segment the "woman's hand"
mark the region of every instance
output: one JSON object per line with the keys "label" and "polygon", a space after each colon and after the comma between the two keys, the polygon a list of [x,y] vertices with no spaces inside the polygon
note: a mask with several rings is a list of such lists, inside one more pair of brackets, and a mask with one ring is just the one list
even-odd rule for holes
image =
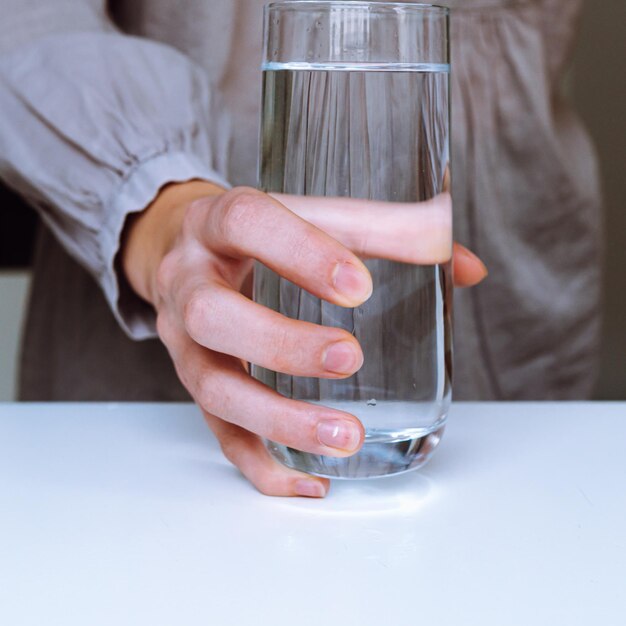
{"label": "woman's hand", "polygon": [[[247,362],[290,375],[342,379],[355,373],[364,361],[358,341],[345,330],[289,319],[250,300],[247,296],[254,258],[323,300],[345,307],[356,307],[369,298],[373,287],[370,274],[359,258],[376,257],[429,265],[448,261],[452,250],[450,197],[446,194],[420,206],[342,199],[267,195],[253,189],[239,188],[228,191],[201,181],[167,186],[153,204],[130,224],[122,254],[123,268],[134,290],[156,308],[158,334],[171,355],[179,378],[202,410],[225,455],[264,494],[324,497],[330,481],[283,467],[271,458],[259,438],[266,438],[310,453],[340,457],[353,455],[363,443],[364,428],[352,414],[286,398],[248,376]],[[483,264],[467,250],[455,244],[454,279],[458,285],[474,285],[487,275]]]}

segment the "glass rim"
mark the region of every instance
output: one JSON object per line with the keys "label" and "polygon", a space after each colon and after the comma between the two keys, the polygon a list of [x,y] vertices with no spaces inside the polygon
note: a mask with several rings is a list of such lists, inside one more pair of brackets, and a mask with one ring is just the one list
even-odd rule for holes
{"label": "glass rim", "polygon": [[269,11],[276,9],[282,10],[291,9],[297,10],[317,5],[321,8],[341,8],[366,10],[373,13],[388,13],[392,12],[397,13],[399,8],[402,12],[431,13],[442,15],[450,15],[450,8],[442,5],[424,3],[406,2],[376,2],[341,0],[280,0],[268,3],[265,7]]}

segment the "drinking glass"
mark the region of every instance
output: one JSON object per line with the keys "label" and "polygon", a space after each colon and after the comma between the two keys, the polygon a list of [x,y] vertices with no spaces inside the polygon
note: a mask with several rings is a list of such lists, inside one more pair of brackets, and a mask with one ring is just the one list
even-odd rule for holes
{"label": "drinking glass", "polygon": [[[262,191],[311,196],[346,197],[383,202],[390,220],[399,203],[417,219],[428,219],[429,200],[446,190],[449,179],[449,11],[443,7],[410,3],[312,1],[270,3],[265,9],[260,184]],[[259,264],[255,267],[254,300],[291,318],[345,329],[356,337],[364,351],[364,365],[354,376],[341,380],[296,377],[252,365],[252,375],[286,397],[325,405],[356,415],[367,431],[362,449],[351,457],[337,458],[307,453],[267,440],[266,447],[283,464],[311,474],[341,478],[379,477],[404,472],[425,464],[442,437],[451,396],[451,232],[446,254],[434,264],[420,265],[377,258],[364,261],[373,278],[373,295],[361,306],[351,309],[328,304]],[[415,247],[429,243],[417,240]],[[389,250],[395,246],[390,235]]]}

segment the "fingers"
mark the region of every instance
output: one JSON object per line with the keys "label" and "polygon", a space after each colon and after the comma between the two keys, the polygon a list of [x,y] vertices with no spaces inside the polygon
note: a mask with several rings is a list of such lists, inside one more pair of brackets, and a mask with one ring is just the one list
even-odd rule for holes
{"label": "fingers", "polygon": [[357,340],[347,331],[290,319],[252,301],[227,286],[213,281],[198,288],[180,305],[186,330],[194,341],[215,351],[236,356],[241,359],[275,371],[300,376],[328,378],[343,378],[353,374],[363,365],[363,355]]}
{"label": "fingers", "polygon": [[[209,212],[203,210],[202,201],[197,202],[200,217],[196,226],[205,244],[225,254],[244,257],[248,255],[258,259],[285,277],[318,296],[341,306],[356,306],[368,298],[372,289],[371,277],[356,255],[365,258],[383,258],[400,262],[428,265],[448,262],[452,255],[452,210],[450,193],[443,193],[428,201],[416,203],[394,203],[345,198],[326,198],[280,194],[267,195],[252,189],[243,188],[223,195]],[[481,281],[488,274],[483,263],[465,248],[455,245],[455,283],[461,286],[471,286]]]}
{"label": "fingers", "polygon": [[450,193],[443,193],[426,202],[414,203],[399,203],[368,201],[346,198],[321,198],[280,194],[272,194],[279,200],[304,219],[314,224],[360,256],[366,258],[384,258],[396,261],[424,265],[444,263],[450,260],[452,250],[454,250],[454,282],[456,286],[465,287],[476,285],[487,276],[487,269],[480,259],[466,248],[458,244],[452,245],[452,207]]}
{"label": "fingers", "polygon": [[[353,454],[364,444],[364,428],[355,416],[323,406],[288,399],[248,376],[242,359],[272,370],[299,376],[333,378],[347,377],[359,369],[364,359],[356,339],[344,331],[288,319],[249,300],[239,292],[253,257],[318,297],[338,305],[354,307],[366,300],[372,292],[371,276],[356,254],[421,264],[445,263],[452,257],[450,196],[445,194],[419,205],[368,202],[342,199],[280,197],[291,207],[253,189],[238,189],[209,200],[192,203],[185,221],[184,241],[192,245],[172,255],[160,278],[169,297],[163,297],[158,320],[159,334],[170,351],[180,379],[203,410],[227,457],[264,493],[275,495],[305,495],[323,498],[329,483],[280,466],[269,456],[259,437],[314,454],[344,458]],[[483,264],[464,247],[454,245],[454,277],[459,285],[475,284],[487,274]]]}
{"label": "fingers", "polygon": [[206,420],[217,439],[226,458],[237,467],[248,480],[263,494],[274,496],[289,496],[324,497],[328,491],[330,483],[328,479],[306,475],[278,464],[270,455],[265,448],[261,440],[254,434],[238,426],[226,422],[207,412],[203,411]]}
{"label": "fingers", "polygon": [[[231,258],[251,257],[260,261],[284,277],[319,297],[341,306],[354,307],[368,299],[372,291],[371,276],[359,258],[327,234],[296,215],[273,198],[254,189],[240,188],[224,194],[217,199],[196,201],[189,209],[189,217],[199,238],[209,249]],[[209,201],[211,210],[206,211]]]}
{"label": "fingers", "polygon": [[279,194],[271,194],[291,210],[324,231],[360,256],[366,258],[383,258],[401,262],[425,265],[444,263],[450,260],[452,251],[452,206],[450,194],[443,193],[428,201],[412,203],[398,203],[345,198],[325,198]]}
{"label": "fingers", "polygon": [[[171,354],[179,377],[194,399],[205,411],[235,425],[239,426],[260,436],[303,451],[329,456],[342,457],[350,456],[360,448],[364,439],[364,428],[354,415],[326,407],[288,399],[248,376],[241,361],[233,357],[206,350],[178,331],[165,329],[163,321],[159,325],[159,331]],[[171,333],[179,333],[174,338]]]}
{"label": "fingers", "polygon": [[481,260],[469,250],[456,242],[454,248],[453,279],[455,286],[462,287],[468,287],[476,285],[486,278],[488,274],[487,268]]}

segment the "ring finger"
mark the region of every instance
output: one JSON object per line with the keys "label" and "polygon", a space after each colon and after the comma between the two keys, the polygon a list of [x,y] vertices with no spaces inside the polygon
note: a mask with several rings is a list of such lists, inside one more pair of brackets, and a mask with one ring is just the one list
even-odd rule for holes
{"label": "ring finger", "polygon": [[252,301],[240,293],[213,280],[195,288],[194,292],[179,305],[187,332],[193,340],[205,347],[218,352],[235,356],[241,359],[275,371],[300,376],[327,378],[340,378],[350,376],[363,365],[363,355],[357,340],[345,330],[293,320]]}
{"label": "ring finger", "polygon": [[242,362],[233,357],[205,349],[186,337],[183,346],[172,353],[179,377],[199,405],[207,412],[258,435],[284,445],[315,454],[338,457],[350,456],[360,448],[364,439],[364,428],[357,418],[348,413],[302,401],[287,399],[248,375]]}

